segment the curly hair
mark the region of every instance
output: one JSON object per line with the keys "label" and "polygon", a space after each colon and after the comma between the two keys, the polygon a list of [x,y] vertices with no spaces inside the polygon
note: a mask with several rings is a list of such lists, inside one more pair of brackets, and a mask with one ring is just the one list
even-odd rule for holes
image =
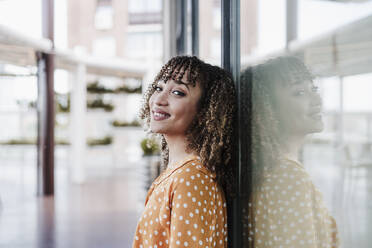
{"label": "curly hair", "polygon": [[[199,84],[201,89],[201,96],[197,106],[198,106],[197,114],[186,131],[186,137],[188,144],[187,149],[194,151],[199,155],[204,166],[211,171],[216,173],[216,178],[219,184],[227,191],[231,190],[232,184],[232,164],[231,166],[233,147],[233,122],[235,115],[236,98],[233,80],[230,74],[219,67],[208,64],[193,56],[178,56],[169,60],[162,68],[148,88],[144,96],[140,117],[144,122],[146,129],[149,129],[150,121],[150,111],[149,100],[153,93],[159,80],[163,80],[165,83],[169,80],[179,80],[183,78],[186,72],[186,78],[189,84],[194,85]],[[162,159],[163,165],[168,165],[169,153],[168,146],[163,135],[160,135],[161,143]]]}
{"label": "curly hair", "polygon": [[244,70],[241,74],[241,78],[242,88],[244,92],[250,92],[251,107],[245,110],[244,116],[250,116],[249,125],[251,129],[251,137],[250,148],[252,167],[250,168],[253,188],[259,185],[263,176],[264,171],[268,171],[277,164],[281,156],[281,150],[282,142],[280,136],[280,125],[275,106],[274,99],[274,86],[278,84],[283,86],[300,83],[304,81],[313,79],[312,75],[301,60],[295,57],[289,56],[283,56],[271,59],[261,64],[250,67]]}

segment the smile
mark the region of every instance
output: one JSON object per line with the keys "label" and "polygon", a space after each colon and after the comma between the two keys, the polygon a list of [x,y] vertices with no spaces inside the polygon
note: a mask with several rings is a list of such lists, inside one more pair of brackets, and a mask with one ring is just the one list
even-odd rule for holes
{"label": "smile", "polygon": [[318,120],[322,119],[322,112],[316,112],[318,113],[313,113],[309,115],[312,119]]}
{"label": "smile", "polygon": [[153,119],[156,121],[161,121],[169,118],[170,116],[171,115],[167,113],[162,111],[161,112],[159,111],[155,111],[157,112],[153,112]]}

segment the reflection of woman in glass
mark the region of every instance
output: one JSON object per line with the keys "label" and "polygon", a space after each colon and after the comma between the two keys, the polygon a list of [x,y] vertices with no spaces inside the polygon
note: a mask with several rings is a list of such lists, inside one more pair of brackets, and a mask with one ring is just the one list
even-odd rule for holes
{"label": "reflection of woman in glass", "polygon": [[232,127],[235,104],[234,87],[231,76],[221,68],[207,64],[194,57],[180,56],[172,59],[163,67],[147,92],[141,116],[153,133],[160,134],[162,141],[163,161],[168,167],[153,183],[148,193],[144,210],[137,226],[133,247],[227,247],[227,222],[225,197],[221,187],[229,186],[230,173],[230,159],[232,140]]}
{"label": "reflection of woman in glass", "polygon": [[298,154],[305,137],[308,134],[321,131],[323,127],[321,112],[321,99],[308,70],[301,61],[293,57],[279,57],[248,69],[242,73],[242,84],[250,84],[252,95],[251,121],[252,133],[252,169],[253,183],[251,199],[248,207],[247,226],[248,233],[246,239],[251,247],[338,247],[336,223],[329,213],[324,204],[321,194],[314,186],[309,175],[299,161]]}

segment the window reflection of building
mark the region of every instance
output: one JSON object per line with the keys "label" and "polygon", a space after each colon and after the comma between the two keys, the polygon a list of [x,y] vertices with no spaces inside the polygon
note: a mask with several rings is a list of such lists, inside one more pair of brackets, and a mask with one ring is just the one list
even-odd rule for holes
{"label": "window reflection of building", "polygon": [[220,30],[221,28],[221,13],[220,6],[216,4],[214,4],[213,11],[213,28],[217,30]]}
{"label": "window reflection of building", "polygon": [[92,46],[92,51],[93,55],[99,56],[102,57],[115,57],[116,55],[116,42],[114,38],[112,37],[105,37],[103,38],[99,38],[93,41]]}
{"label": "window reflection of building", "polygon": [[[208,62],[215,64],[220,63],[221,53],[221,0],[205,0],[199,1],[200,15],[199,23],[200,27],[199,40],[200,57]],[[242,60],[251,55],[256,50],[258,42],[258,0],[246,0],[241,2],[240,10],[241,18],[241,30],[240,34],[241,38],[241,54]]]}
{"label": "window reflection of building", "polygon": [[162,44],[162,36],[160,28],[158,31],[154,31],[130,32],[126,35],[126,48],[125,53],[128,58],[133,58],[142,59],[148,57],[152,58],[161,59],[163,53],[162,52],[163,49]]}
{"label": "window reflection of building", "polygon": [[97,0],[97,4],[96,9],[94,22],[95,26],[96,29],[101,30],[105,30],[113,28],[113,16],[114,14],[111,0]]}
{"label": "window reflection of building", "polygon": [[130,25],[143,24],[153,24],[155,23],[160,24],[162,20],[162,5],[161,0],[130,0],[128,3],[129,23]]}
{"label": "window reflection of building", "polygon": [[161,60],[163,52],[162,39],[162,0],[130,0],[128,3],[128,31],[126,35],[124,52],[126,57],[136,59],[148,59]]}
{"label": "window reflection of building", "polygon": [[210,53],[212,58],[218,60],[220,60],[221,56],[221,39],[217,38],[213,38],[211,41],[210,49]]}
{"label": "window reflection of building", "polygon": [[68,0],[68,42],[70,48],[81,47],[86,49],[87,53],[103,57],[116,57],[136,59],[149,60],[160,62],[162,58],[162,0],[132,0],[124,1],[102,0],[82,0],[76,1],[72,0]]}

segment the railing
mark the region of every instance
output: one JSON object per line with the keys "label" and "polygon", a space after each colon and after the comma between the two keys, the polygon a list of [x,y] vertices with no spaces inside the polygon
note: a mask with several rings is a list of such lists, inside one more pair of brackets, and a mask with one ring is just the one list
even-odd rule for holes
{"label": "railing", "polygon": [[162,21],[162,13],[160,12],[148,12],[150,13],[145,12],[143,13],[129,13],[129,24],[133,25],[142,24],[160,24]]}

